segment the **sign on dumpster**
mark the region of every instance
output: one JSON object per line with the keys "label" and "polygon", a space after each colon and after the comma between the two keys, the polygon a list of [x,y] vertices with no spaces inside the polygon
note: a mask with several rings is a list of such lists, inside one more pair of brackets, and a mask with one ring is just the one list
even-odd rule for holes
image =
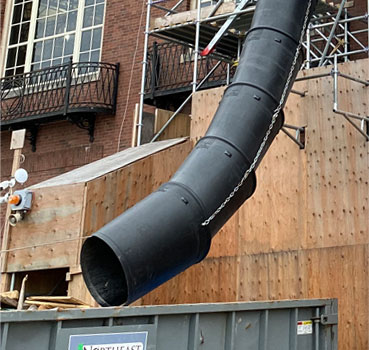
{"label": "sign on dumpster", "polygon": [[69,346],[68,350],[146,350],[147,332],[136,332],[134,333],[95,334],[75,335],[71,335],[69,341]]}

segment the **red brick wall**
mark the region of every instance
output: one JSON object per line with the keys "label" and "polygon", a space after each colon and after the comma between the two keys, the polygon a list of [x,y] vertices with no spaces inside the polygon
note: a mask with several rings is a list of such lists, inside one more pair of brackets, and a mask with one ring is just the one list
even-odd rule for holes
{"label": "red brick wall", "polygon": [[[139,95],[141,80],[145,21],[146,17],[146,0],[133,1],[121,0],[107,0],[102,53],[102,62],[120,63],[120,71],[118,89],[116,116],[98,116],[96,121],[94,142],[90,143],[87,133],[66,121],[40,126],[37,138],[37,152],[33,153],[28,141],[23,152],[26,157],[26,162],[23,166],[30,171],[30,179],[28,184],[38,182],[118,151],[118,142],[120,150],[130,147],[133,127],[133,113],[135,104],[139,102]],[[1,150],[2,166],[1,173],[2,177],[10,174],[12,154],[9,150],[10,138],[10,131],[1,132]],[[169,8],[174,5],[177,1],[169,1],[165,6]],[[185,10],[189,7],[189,2],[181,5],[181,10]],[[153,15],[163,15],[163,11],[155,10]],[[130,80],[131,84],[127,105],[127,97]],[[137,34],[139,43],[136,51]],[[0,9],[3,14],[4,6]],[[120,142],[117,141],[121,133]]]}
{"label": "red brick wall", "polygon": [[[77,167],[96,159],[103,157],[130,146],[133,123],[133,117],[134,105],[139,102],[139,95],[141,80],[145,19],[146,21],[146,0],[129,1],[125,0],[107,0],[103,45],[102,61],[113,63],[120,62],[120,70],[116,116],[98,116],[95,131],[95,141],[90,143],[87,133],[66,121],[40,126],[37,141],[37,152],[33,153],[28,141],[24,150],[26,160],[24,167],[30,170],[30,179],[28,185]],[[12,154],[9,150],[10,132],[1,132],[1,154],[2,164],[1,173],[2,177],[10,173]],[[355,9],[349,11],[366,11],[366,0],[355,0]],[[127,100],[128,86],[131,79],[132,64],[136,47],[137,33],[139,43],[134,61],[130,93]],[[186,1],[181,5],[180,10],[189,9],[190,0]],[[169,8],[175,4],[176,0],[160,4]],[[162,16],[163,12],[153,8],[153,16]],[[1,0],[1,17],[5,9],[4,0]],[[118,149],[118,143],[122,122],[123,125]],[[142,17],[142,7],[144,10]],[[140,27],[140,18],[142,22]]]}

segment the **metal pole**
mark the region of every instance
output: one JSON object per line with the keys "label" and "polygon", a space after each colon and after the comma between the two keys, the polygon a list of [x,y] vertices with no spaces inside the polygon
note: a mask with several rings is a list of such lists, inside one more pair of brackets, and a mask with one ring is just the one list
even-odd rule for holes
{"label": "metal pole", "polygon": [[187,103],[192,97],[193,95],[203,84],[219,66],[221,63],[221,61],[218,61],[217,63],[203,79],[197,86],[195,91],[192,92],[185,100],[180,106],[168,120],[150,142],[155,142],[158,138],[171,122],[179,113]]}
{"label": "metal pole", "polygon": [[169,11],[164,15],[167,16],[168,16],[174,11],[182,4],[184,0],[180,0],[179,2],[170,9],[170,11]]}
{"label": "metal pole", "polygon": [[327,55],[330,44],[335,32],[338,22],[340,18],[346,2],[346,0],[342,0],[341,3],[341,4],[336,17],[329,36],[328,39],[327,43],[324,49],[323,54],[320,60],[319,65],[320,66],[322,66],[325,60],[326,55]]}
{"label": "metal pole", "polygon": [[229,85],[230,83],[230,63],[227,63],[227,77],[226,84]]}
{"label": "metal pole", "polygon": [[[346,54],[344,58],[344,61],[347,62],[348,60],[347,51],[348,53],[348,24],[346,21],[344,24],[344,53]],[[346,7],[345,9],[345,20],[349,19],[348,18],[348,12]]]}
{"label": "metal pole", "polygon": [[225,1],[223,0],[218,0],[218,1],[214,7],[211,11],[208,16],[208,18],[212,17],[223,3]]}
{"label": "metal pole", "polygon": [[337,55],[335,55],[334,58],[334,69],[332,73],[333,73],[334,83],[333,89],[334,87],[333,94],[333,111],[335,112],[338,108],[338,68],[337,59]]}
{"label": "metal pole", "polygon": [[292,135],[283,127],[281,128],[282,132],[284,132],[292,141],[298,145],[300,149],[304,149],[305,147],[303,143],[302,143],[296,138]]}
{"label": "metal pole", "polygon": [[317,307],[315,313],[314,325],[315,341],[315,350],[319,350],[319,329],[320,315],[320,311],[319,307]]}
{"label": "metal pole", "polygon": [[147,8],[146,23],[145,30],[144,49],[142,73],[141,86],[140,96],[139,111],[139,116],[137,126],[138,126],[137,137],[137,146],[140,146],[141,144],[142,125],[143,113],[144,98],[145,90],[146,74],[148,62],[147,63],[148,50],[149,30],[151,10],[151,0],[149,0],[147,4]]}
{"label": "metal pole", "polygon": [[193,82],[192,91],[194,92],[196,91],[197,79],[198,62],[199,54],[199,46],[200,32],[200,28],[201,22],[200,24],[201,14],[201,0],[197,0],[197,7],[198,5],[197,12],[196,28],[195,45],[194,59],[193,78]]}
{"label": "metal pole", "polygon": [[308,26],[306,34],[307,44],[307,48],[306,53],[307,51],[306,58],[306,62],[307,60],[306,67],[308,69],[310,69],[311,50],[311,22]]}

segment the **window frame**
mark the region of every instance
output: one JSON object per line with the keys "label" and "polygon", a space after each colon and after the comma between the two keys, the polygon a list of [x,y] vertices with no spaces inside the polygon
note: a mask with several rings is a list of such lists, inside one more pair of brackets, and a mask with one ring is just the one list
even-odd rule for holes
{"label": "window frame", "polygon": [[[103,1],[104,7],[103,16],[101,24],[89,26],[88,29],[83,28],[83,23],[86,0],[78,1],[76,24],[75,30],[59,34],[55,34],[45,37],[37,39],[35,36],[36,34],[37,16],[40,2],[40,0],[32,0],[32,6],[31,15],[28,36],[28,40],[24,43],[27,45],[25,61],[23,74],[31,72],[32,61],[33,57],[33,51],[35,43],[66,36],[69,33],[74,33],[75,36],[72,57],[73,62],[79,62],[79,58],[81,50],[82,33],[88,30],[94,31],[94,29],[101,28],[100,50],[98,62],[101,62],[104,35],[105,19],[106,14],[107,0]],[[2,63],[1,78],[5,77],[6,67],[9,51],[9,49],[15,45],[9,45],[11,33],[11,24],[15,7],[15,0],[13,0],[8,3],[10,7],[7,15],[7,19],[3,22],[8,24],[7,29],[7,33],[2,37],[6,38],[3,46],[4,48],[4,53],[2,59]],[[18,42],[17,46],[21,46]],[[88,52],[94,51],[90,49]]]}

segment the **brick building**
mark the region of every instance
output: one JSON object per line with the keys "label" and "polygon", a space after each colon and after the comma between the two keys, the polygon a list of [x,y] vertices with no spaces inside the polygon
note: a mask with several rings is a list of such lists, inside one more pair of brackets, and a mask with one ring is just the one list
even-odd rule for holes
{"label": "brick building", "polygon": [[[146,1],[131,2],[114,0],[39,0],[35,1],[21,0],[3,0],[1,4],[1,48],[0,61],[2,84],[1,178],[9,177],[13,156],[9,149],[11,130],[27,128],[27,141],[23,150],[25,158],[22,166],[31,173],[27,185],[39,182],[131,146],[135,105],[139,102],[146,12]],[[150,37],[149,46],[148,86],[152,85],[158,63],[153,64],[155,42],[159,41],[161,77],[166,76],[166,92],[148,90],[145,102],[169,109],[176,109],[191,89],[191,70],[185,72],[178,89],[176,83],[178,67],[193,67],[192,51],[177,44],[163,43],[162,38]],[[349,10],[352,16],[364,13],[367,5],[365,0],[355,0]],[[223,65],[218,71],[218,77],[208,87],[224,84],[227,66]],[[181,12],[196,8],[196,0],[184,0],[175,12]],[[177,56],[178,65],[171,68],[169,63],[164,64],[165,56]],[[163,15],[163,11],[155,7],[151,14],[152,19]],[[206,60],[206,70],[198,78],[204,77],[214,64]],[[178,2],[169,0],[160,5],[170,8]],[[214,5],[217,1],[202,0],[203,6]],[[352,46],[358,45],[352,39]]]}
{"label": "brick building", "polygon": [[[68,113],[63,113],[64,101],[58,101],[64,98],[64,88],[61,95],[55,96],[42,90],[44,99],[41,104],[28,106],[31,111],[28,115],[24,109],[22,113],[16,114],[17,105],[12,105],[7,112],[2,104],[2,122],[9,122],[1,128],[1,173],[2,179],[10,174],[13,153],[9,150],[11,130],[25,127],[27,131],[27,141],[23,150],[25,160],[22,166],[30,172],[29,185],[59,174],[131,146],[134,106],[139,100],[143,51],[143,42],[146,11],[146,1],[131,2],[114,0],[58,1],[15,1],[2,1],[1,10],[1,75],[9,80],[3,80],[2,88],[6,88],[5,83],[16,89],[13,75],[18,74],[27,80],[32,79],[25,73],[36,72],[40,69],[46,71],[43,75],[34,73],[33,77],[41,84],[53,79],[65,80],[66,70],[71,57],[73,61],[73,74],[83,71],[99,71],[102,79],[112,79],[102,82],[98,88],[94,80],[96,76],[89,79],[90,89],[96,89],[105,94],[114,94],[111,87],[118,72],[115,65],[119,64],[119,76],[117,76],[116,101],[113,106],[101,109],[101,103],[107,103],[93,96],[87,101],[87,108],[74,107],[70,104]],[[114,65],[109,72],[102,66],[89,67],[88,62],[105,62]],[[90,139],[89,131],[75,125],[87,127],[94,126],[94,131]],[[72,89],[71,93],[82,93],[84,99],[89,98],[81,89]],[[64,64],[65,69],[50,71],[51,67]],[[86,62],[85,67],[78,66],[79,62]],[[187,4],[183,4],[183,9],[187,9]],[[8,94],[3,99],[4,104]]]}

